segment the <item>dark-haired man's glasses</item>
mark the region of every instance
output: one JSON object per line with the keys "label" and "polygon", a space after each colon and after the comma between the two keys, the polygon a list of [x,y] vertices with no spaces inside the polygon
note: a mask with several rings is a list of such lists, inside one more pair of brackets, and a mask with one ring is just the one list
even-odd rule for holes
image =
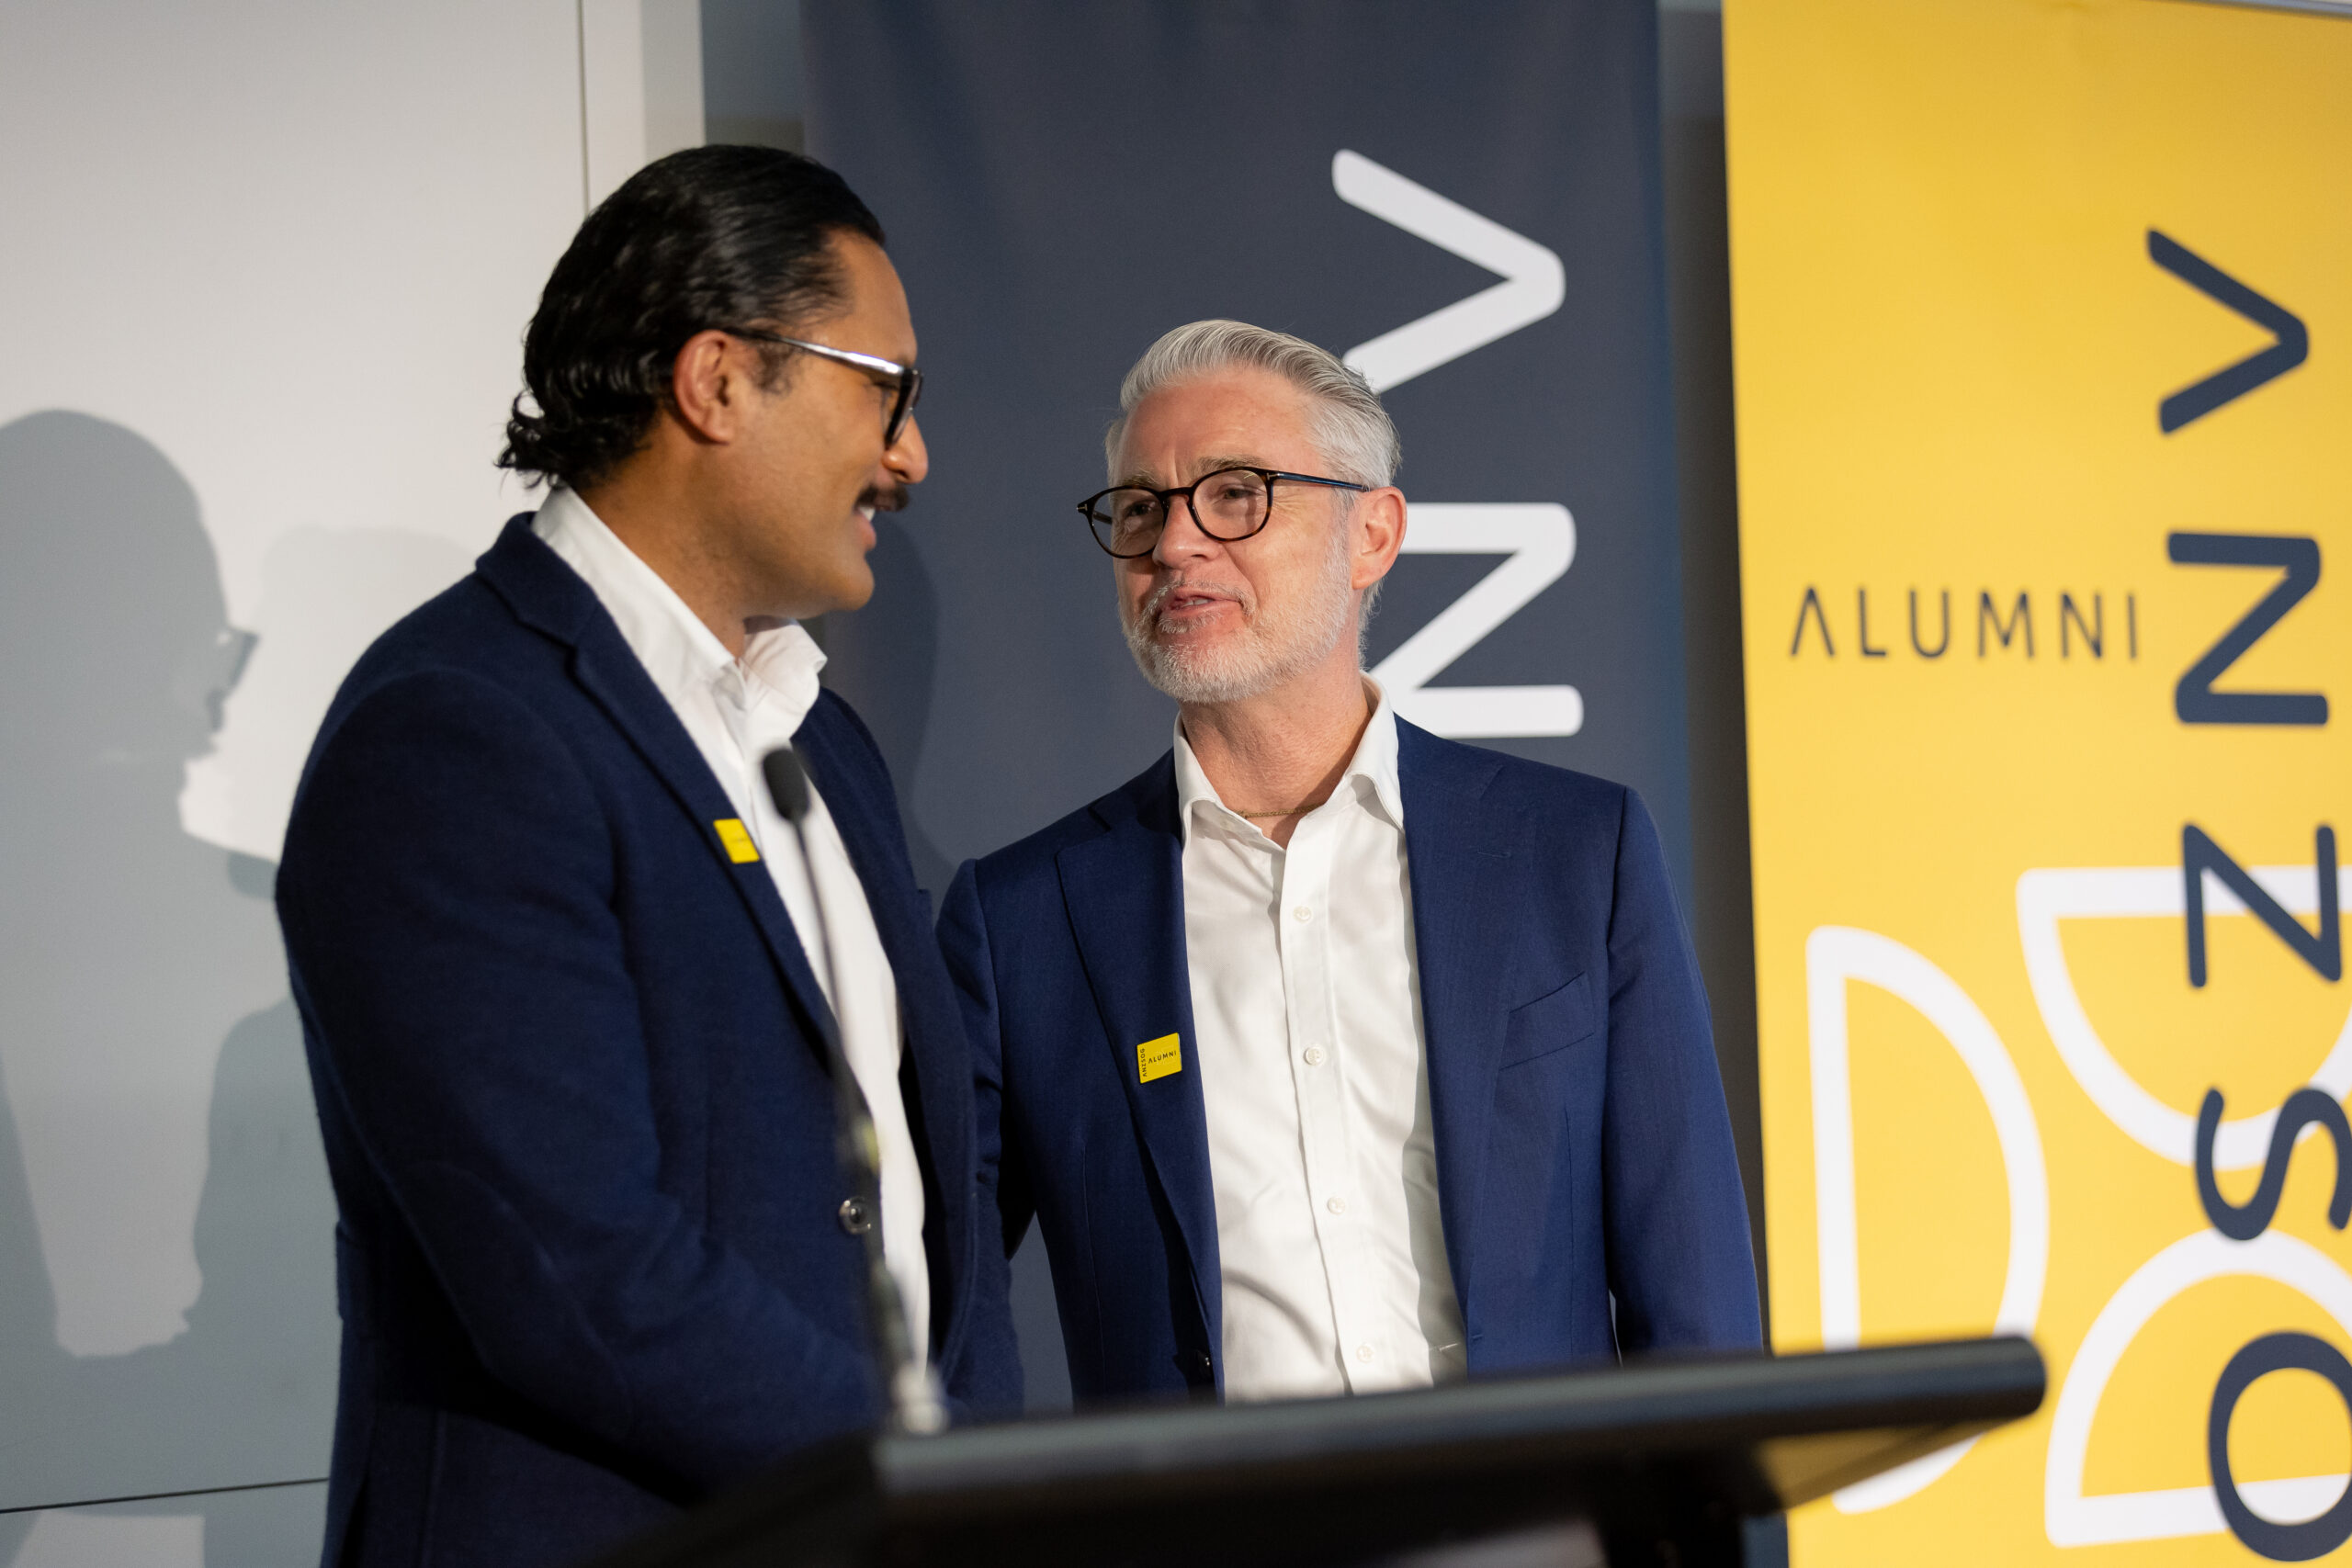
{"label": "dark-haired man's glasses", "polygon": [[885,425],[885,450],[897,445],[920,398],[924,376],[920,368],[876,356],[757,330],[729,327],[718,329],[732,335],[797,348],[862,370],[896,388]]}
{"label": "dark-haired man's glasses", "polygon": [[1271,518],[1277,481],[1300,483],[1362,493],[1372,487],[1343,480],[1257,468],[1230,468],[1216,471],[1186,486],[1159,490],[1133,486],[1113,487],[1077,503],[1099,545],[1114,558],[1133,558],[1150,554],[1158,546],[1173,498],[1183,497],[1196,525],[1207,537],[1232,543],[1261,533]]}

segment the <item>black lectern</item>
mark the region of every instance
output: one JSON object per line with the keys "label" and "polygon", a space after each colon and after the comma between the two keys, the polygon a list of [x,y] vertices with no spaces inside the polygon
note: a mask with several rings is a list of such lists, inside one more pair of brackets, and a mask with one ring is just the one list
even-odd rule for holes
{"label": "black lectern", "polygon": [[2042,1360],[2027,1339],[1996,1338],[1812,1355],[1710,1359],[1491,1381],[1399,1394],[1225,1408],[1205,1405],[1019,1422],[926,1438],[865,1437],[809,1450],[763,1479],[600,1561],[596,1568],[919,1568],[924,1565],[1067,1564],[1087,1568],[1356,1563],[1549,1523],[1589,1520],[1615,1568],[1737,1564],[1741,1518],[1789,1507],[2037,1409],[2045,1390]]}

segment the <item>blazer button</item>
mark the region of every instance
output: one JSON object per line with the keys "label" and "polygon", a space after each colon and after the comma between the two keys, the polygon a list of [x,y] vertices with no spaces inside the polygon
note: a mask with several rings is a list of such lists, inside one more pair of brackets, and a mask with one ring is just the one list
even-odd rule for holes
{"label": "blazer button", "polygon": [[1184,1359],[1185,1370],[1193,1381],[1205,1382],[1213,1380],[1214,1363],[1209,1352],[1193,1350],[1186,1353]]}
{"label": "blazer button", "polygon": [[870,1207],[863,1198],[853,1196],[843,1201],[838,1208],[838,1220],[844,1232],[852,1235],[864,1235],[873,1228],[873,1217]]}

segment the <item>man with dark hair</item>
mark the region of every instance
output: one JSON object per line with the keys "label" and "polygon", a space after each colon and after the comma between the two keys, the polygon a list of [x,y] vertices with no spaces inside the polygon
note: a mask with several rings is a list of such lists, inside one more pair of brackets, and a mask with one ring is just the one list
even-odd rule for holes
{"label": "man with dark hair", "polygon": [[[884,763],[856,716],[817,683],[823,656],[795,618],[865,603],[875,512],[899,508],[926,470],[910,312],[875,219],[832,172],[789,152],[712,146],[645,168],[592,213],[552,274],[531,325],[504,464],[554,483],[537,514],[514,519],[471,576],[390,630],[354,669],[322,727],[292,813],[277,895],[335,1190],[345,1337],[325,1562],[571,1563],[808,1442],[900,1414],[922,1422],[926,1364],[959,1410],[998,1411],[1019,1399],[1003,1298],[977,1290],[968,1048],[910,866]],[[815,786],[798,839],[761,784],[762,759],[789,742]],[[899,1388],[885,1390],[872,1329],[903,1322]]]}

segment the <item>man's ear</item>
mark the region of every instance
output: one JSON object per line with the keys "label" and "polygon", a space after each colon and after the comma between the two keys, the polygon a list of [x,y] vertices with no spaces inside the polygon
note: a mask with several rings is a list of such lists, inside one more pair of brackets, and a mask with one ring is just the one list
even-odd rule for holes
{"label": "man's ear", "polygon": [[680,350],[673,362],[671,412],[688,434],[699,443],[729,445],[740,434],[761,367],[754,347],[727,333],[714,330],[695,333]]}
{"label": "man's ear", "polygon": [[1391,569],[1404,541],[1407,523],[1407,504],[1400,490],[1389,485],[1358,495],[1354,510],[1357,538],[1351,559],[1351,586],[1360,591],[1383,579]]}

